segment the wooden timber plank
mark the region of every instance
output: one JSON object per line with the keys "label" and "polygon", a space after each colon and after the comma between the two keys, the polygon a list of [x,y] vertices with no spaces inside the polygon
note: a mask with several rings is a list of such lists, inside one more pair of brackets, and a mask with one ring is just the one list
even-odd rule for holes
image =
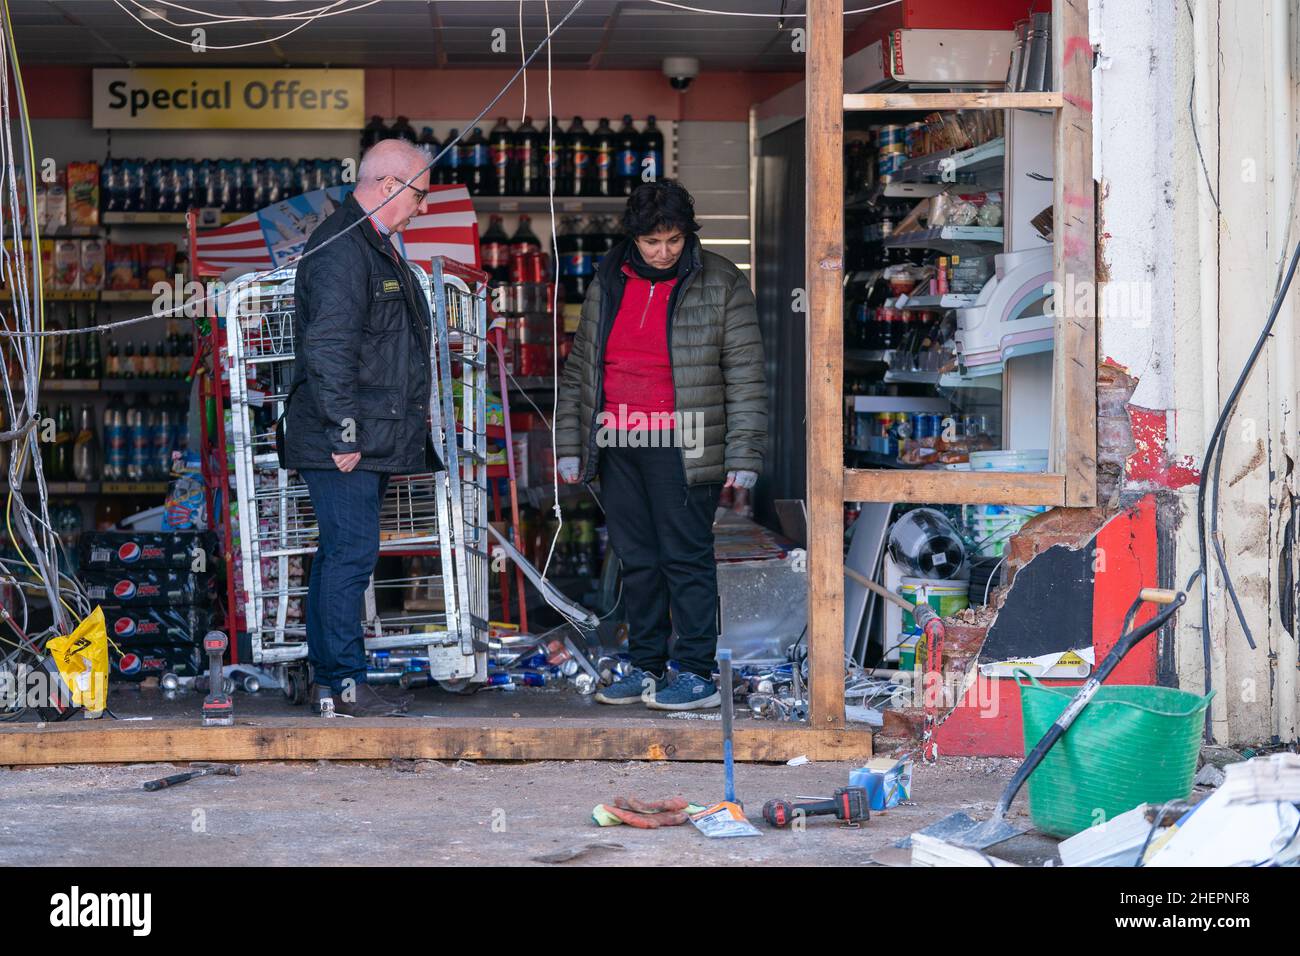
{"label": "wooden timber plank", "polygon": [[1092,53],[1089,37],[1087,0],[1064,0],[1053,5],[1053,51],[1064,102],[1055,119],[1054,222],[1054,276],[1059,285],[1053,376],[1054,392],[1053,434],[1055,441],[1053,467],[1065,475],[1065,505],[1087,507],[1096,504],[1096,251],[1095,198],[1092,164]]}
{"label": "wooden timber plank", "polygon": [[959,92],[955,93],[903,93],[843,94],[843,110],[849,111],[900,110],[1005,109],[1061,109],[1065,103],[1061,92],[1010,93],[1004,92]]}
{"label": "wooden timber plank", "polygon": [[[717,722],[641,720],[420,718],[327,719],[315,718],[258,718],[239,721],[232,727],[203,728],[194,721],[175,720],[150,722],[78,721],[56,724],[17,723],[0,729],[0,765],[30,765],[194,761],[231,762],[301,760],[457,759],[498,760],[721,760],[721,732]],[[739,723],[734,731],[735,758],[747,762],[775,762],[806,754],[812,760],[860,760],[872,755],[872,735],[864,729],[812,729],[801,726]]]}
{"label": "wooden timber plank", "polygon": [[808,563],[809,718],[812,728],[842,728],[845,723],[844,695],[843,468],[843,233],[843,0],[810,0],[807,8],[806,101],[806,283],[807,287],[806,468]]}
{"label": "wooden timber plank", "polygon": [[846,469],[844,473],[843,493],[845,501],[854,501],[971,504],[1060,505],[1064,503],[1064,477],[1059,474],[927,471]]}

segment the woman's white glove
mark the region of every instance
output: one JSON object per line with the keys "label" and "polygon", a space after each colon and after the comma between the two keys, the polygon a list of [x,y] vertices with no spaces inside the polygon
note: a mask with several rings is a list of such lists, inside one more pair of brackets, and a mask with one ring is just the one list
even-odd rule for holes
{"label": "woman's white glove", "polygon": [[724,487],[733,487],[747,489],[753,488],[756,483],[758,476],[756,472],[747,470],[728,471],[727,480]]}
{"label": "woman's white glove", "polygon": [[565,483],[574,483],[578,480],[580,464],[580,459],[576,456],[566,456],[557,460],[557,470],[560,477]]}

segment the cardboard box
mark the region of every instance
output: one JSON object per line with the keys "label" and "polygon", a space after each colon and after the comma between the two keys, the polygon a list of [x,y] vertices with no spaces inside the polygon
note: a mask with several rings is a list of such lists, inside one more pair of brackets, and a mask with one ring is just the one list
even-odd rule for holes
{"label": "cardboard box", "polygon": [[866,789],[869,797],[871,810],[877,812],[889,809],[910,798],[913,763],[907,759],[896,761],[888,756],[870,760],[863,767],[850,772],[849,785]]}

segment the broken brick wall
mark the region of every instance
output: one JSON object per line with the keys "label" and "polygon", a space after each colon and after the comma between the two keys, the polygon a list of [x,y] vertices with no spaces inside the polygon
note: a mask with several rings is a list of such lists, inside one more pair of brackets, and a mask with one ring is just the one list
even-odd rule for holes
{"label": "broken brick wall", "polygon": [[1100,504],[1092,508],[1053,508],[1032,519],[1008,541],[1006,581],[1013,582],[1015,574],[1037,555],[1056,545],[1078,548],[1086,544],[1109,517],[1119,509],[1127,462],[1135,449],[1128,404],[1138,383],[1123,367],[1108,360],[1099,364],[1097,382],[1097,499]]}
{"label": "broken brick wall", "polygon": [[1056,544],[1074,548],[1083,547],[1107,520],[1142,496],[1154,493],[1163,516],[1158,530],[1162,538],[1174,533],[1175,512],[1168,507],[1176,489],[1196,482],[1198,474],[1191,462],[1169,454],[1165,412],[1136,406],[1131,400],[1138,386],[1138,379],[1119,363],[1107,359],[1099,363],[1097,381],[1097,506],[1092,508],[1054,508],[1034,518],[1009,540],[1007,551],[1007,581],[1036,556]]}

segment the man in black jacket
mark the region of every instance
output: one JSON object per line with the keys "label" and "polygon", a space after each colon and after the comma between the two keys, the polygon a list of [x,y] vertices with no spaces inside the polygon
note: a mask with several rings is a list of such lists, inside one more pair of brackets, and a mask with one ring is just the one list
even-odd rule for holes
{"label": "man in black jacket", "polygon": [[361,623],[363,596],[379,554],[379,515],[389,475],[425,472],[431,468],[429,430],[431,315],[415,274],[391,241],[423,207],[429,184],[428,154],[403,140],[384,140],[363,155],[354,193],[310,235],[296,278],[295,368],[286,418],[285,466],[299,471],[307,483],[319,530],[318,550],[312,561],[306,616],[309,658],[315,676],[310,695],[314,713],[328,712],[327,697],[338,713],[375,716],[405,707],[409,700],[387,699],[365,684],[366,662]]}

